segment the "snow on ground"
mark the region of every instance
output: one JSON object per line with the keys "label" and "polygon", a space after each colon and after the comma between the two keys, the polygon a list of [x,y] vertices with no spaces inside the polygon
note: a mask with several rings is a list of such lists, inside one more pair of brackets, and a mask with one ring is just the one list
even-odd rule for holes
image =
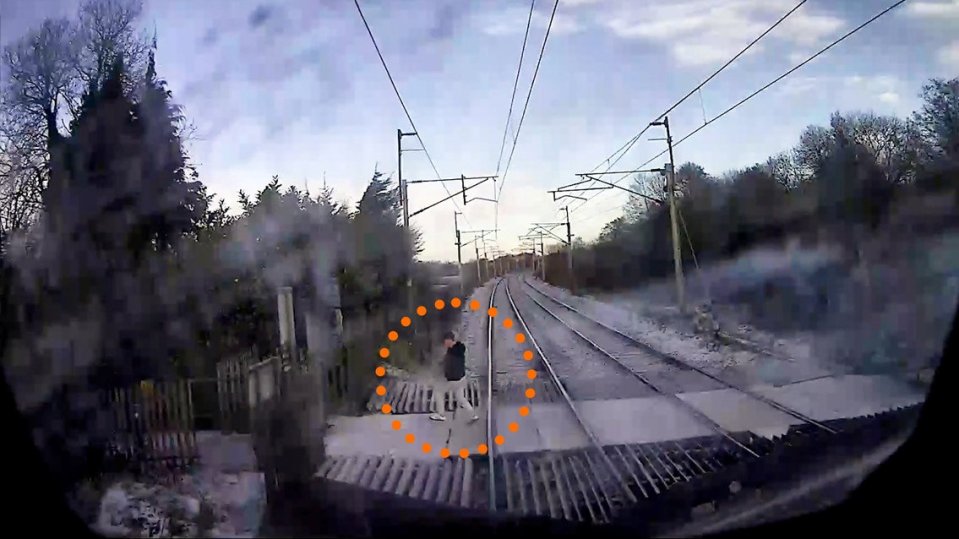
{"label": "snow on ground", "polygon": [[[730,382],[748,386],[759,384],[782,385],[837,374],[845,374],[843,370],[809,356],[792,355],[793,361],[785,360],[778,356],[758,353],[735,346],[715,346],[694,332],[693,326],[688,317],[680,317],[678,312],[672,317],[650,315],[650,311],[624,299],[608,303],[588,297],[572,296],[569,292],[538,280],[527,278],[527,283],[581,311],[586,315],[620,331],[662,352],[688,363],[705,369]],[[783,354],[780,347],[777,352]]]}
{"label": "snow on ground", "polygon": [[223,435],[218,432],[205,431],[196,433],[201,461],[188,473],[157,475],[156,480],[125,478],[116,479],[101,497],[99,513],[93,526],[95,531],[108,536],[165,537],[174,536],[253,537],[257,535],[265,507],[265,487],[262,474],[257,472],[251,443],[248,435]]}
{"label": "snow on ground", "polygon": [[751,361],[755,358],[755,353],[735,352],[724,350],[710,350],[707,342],[692,332],[668,326],[664,323],[642,316],[639,312],[625,308],[625,306],[601,302],[588,297],[574,296],[564,289],[558,288],[536,279],[528,278],[526,282],[535,288],[572,306],[586,315],[637,339],[660,351],[699,366],[719,368]]}
{"label": "snow on ground", "polygon": [[[687,291],[691,305],[706,300],[706,283],[722,330],[745,338],[810,367],[836,373],[886,373],[912,376],[935,367],[959,297],[959,234],[953,231],[925,237],[911,237],[901,240],[877,237],[861,244],[864,262],[854,267],[836,250],[824,247],[802,248],[757,248],[731,260],[687,272]],[[674,305],[674,282],[666,277],[637,289],[598,295],[594,298],[682,330],[691,327],[690,319],[681,317]]]}

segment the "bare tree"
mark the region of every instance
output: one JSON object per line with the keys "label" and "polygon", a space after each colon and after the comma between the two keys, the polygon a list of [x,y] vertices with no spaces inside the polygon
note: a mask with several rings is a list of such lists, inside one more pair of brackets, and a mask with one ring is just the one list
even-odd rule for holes
{"label": "bare tree", "polygon": [[63,105],[69,106],[76,97],[76,79],[73,71],[74,53],[74,27],[68,19],[47,19],[36,29],[31,31],[3,51],[3,61],[8,71],[4,89],[4,122],[8,131],[20,136],[40,136],[44,139],[45,152],[61,138],[58,125]]}
{"label": "bare tree", "polygon": [[[118,57],[122,59],[128,73],[140,73],[144,67],[150,43],[143,31],[136,24],[143,10],[143,0],[86,0],[79,6],[74,65],[81,84],[85,87],[98,87],[107,75],[111,67]],[[127,77],[133,82],[140,77]],[[127,88],[128,92],[134,88]]]}
{"label": "bare tree", "polygon": [[795,151],[793,154],[782,152],[771,157],[764,163],[763,168],[787,191],[797,188],[803,179],[802,169],[795,159]]}
{"label": "bare tree", "polygon": [[911,182],[915,177],[921,151],[921,139],[917,129],[901,119],[890,116],[880,116],[873,113],[848,114],[846,118],[852,140],[861,146],[874,157],[887,183],[895,184]]}
{"label": "bare tree", "polygon": [[823,166],[830,153],[832,145],[832,137],[829,130],[821,126],[810,125],[801,133],[799,145],[793,150],[793,158],[799,170],[801,181],[806,181],[815,175]]}
{"label": "bare tree", "polygon": [[[76,23],[66,18],[48,19],[5,48],[2,53],[5,75],[0,92],[0,182],[3,228],[28,222],[32,212],[39,208],[49,175],[49,163],[52,150],[64,137],[62,130],[75,117],[82,92],[87,89],[99,87],[115,59],[122,57],[128,74],[138,74],[142,71],[149,42],[135,23],[142,12],[142,0],[85,0],[79,7]],[[132,93],[143,77],[128,76],[125,90]]]}
{"label": "bare tree", "polygon": [[947,160],[959,160],[959,78],[954,78],[950,80],[933,79],[923,86],[920,95],[923,102],[921,109],[913,113],[913,121],[925,141],[929,146],[930,158],[945,156]]}
{"label": "bare tree", "polygon": [[0,234],[5,236],[11,232],[25,228],[32,220],[39,208],[40,192],[40,179],[43,175],[42,169],[31,164],[22,162],[23,154],[8,149],[10,142],[0,139]]}
{"label": "bare tree", "polygon": [[[662,188],[663,184],[662,177],[657,174],[651,173],[640,173],[632,182],[630,186],[632,190],[652,198],[663,199],[663,194]],[[656,205],[647,198],[630,194],[624,209],[626,222],[638,222]]]}

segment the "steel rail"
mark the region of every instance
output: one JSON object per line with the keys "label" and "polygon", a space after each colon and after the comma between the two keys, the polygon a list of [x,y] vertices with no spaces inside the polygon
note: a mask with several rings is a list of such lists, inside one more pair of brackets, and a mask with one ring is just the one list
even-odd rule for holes
{"label": "steel rail", "polygon": [[620,471],[611,460],[604,450],[602,445],[596,436],[587,425],[562,382],[556,373],[550,361],[537,342],[533,334],[523,318],[510,293],[509,281],[507,280],[505,291],[512,310],[523,328],[525,333],[538,355],[549,376],[565,403],[571,411],[577,422],[597,451],[601,456],[604,463],[621,488],[628,500],[636,504],[638,500],[629,488],[627,483]]}
{"label": "steel rail", "polygon": [[607,357],[626,371],[659,394],[670,399],[687,413],[693,416],[718,434],[722,436],[744,451],[757,458],[761,457],[747,446],[734,438],[731,433],[700,411],[671,392],[665,391],[653,383],[643,375],[635,371],[612,354],[572,327],[530,294],[526,293],[527,297],[536,304],[545,312],[592,347]]}
{"label": "steel rail", "polygon": [[524,279],[524,284],[546,298],[587,320],[615,334],[656,357],[666,362],[682,368],[692,370],[727,387],[735,390],[804,422],[835,435],[836,430],[810,417],[769,398],[710,373],[696,366],[664,353],[643,342],[597,320],[585,314],[564,302],[540,290]]}
{"label": "steel rail", "polygon": [[[493,364],[493,344],[494,324],[491,317],[487,316],[488,336],[487,348],[488,352],[487,391],[487,415],[486,428],[488,471],[488,503],[490,512],[496,512],[496,494],[494,449],[496,445],[494,441],[495,426],[494,422],[493,379],[495,372]],[[501,278],[494,283],[488,304],[489,308],[494,308],[495,297]]]}

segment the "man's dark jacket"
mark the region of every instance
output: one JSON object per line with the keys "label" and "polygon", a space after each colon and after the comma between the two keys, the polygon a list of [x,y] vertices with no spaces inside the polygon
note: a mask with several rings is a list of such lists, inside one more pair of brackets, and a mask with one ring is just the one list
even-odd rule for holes
{"label": "man's dark jacket", "polygon": [[462,379],[465,375],[465,363],[466,347],[462,342],[456,341],[447,351],[444,358],[444,372],[445,376],[448,381],[456,381]]}

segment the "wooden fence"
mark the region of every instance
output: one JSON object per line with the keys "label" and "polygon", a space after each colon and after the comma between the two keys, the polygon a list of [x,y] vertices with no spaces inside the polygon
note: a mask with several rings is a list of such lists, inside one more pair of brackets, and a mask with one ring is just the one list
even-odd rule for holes
{"label": "wooden fence", "polygon": [[168,382],[144,382],[134,387],[118,388],[108,392],[106,396],[112,415],[114,436],[111,444],[112,456],[140,468],[145,466],[162,465],[173,467],[188,466],[199,457],[193,424],[193,407],[189,385],[186,379]]}
{"label": "wooden fence", "polygon": [[249,382],[249,370],[253,362],[252,356],[242,356],[240,357],[221,361],[217,363],[216,391],[218,398],[220,417],[220,430],[225,433],[233,432],[244,433],[250,433],[250,403],[248,386]]}
{"label": "wooden fence", "polygon": [[[251,372],[256,369],[262,369],[274,362],[274,369],[279,373],[289,372],[294,363],[288,355],[277,352],[271,357],[255,363],[251,355],[222,361],[217,364],[216,390],[219,412],[219,429],[225,433],[251,433],[251,406],[257,402],[256,393],[257,388],[252,387]],[[348,372],[345,355],[338,355],[332,358],[325,368],[325,376],[321,379],[327,382],[324,393],[329,403],[337,403],[346,397],[348,386]],[[303,361],[297,363],[298,369],[309,369],[311,363],[305,360],[307,352],[302,349],[298,355]],[[191,389],[198,387],[200,380],[191,380]]]}
{"label": "wooden fence", "polygon": [[[277,354],[255,364],[251,355],[220,361],[217,366],[217,377],[156,382],[144,381],[135,386],[114,389],[104,393],[104,400],[113,424],[113,438],[111,442],[111,456],[138,469],[156,464],[163,464],[173,467],[187,466],[198,458],[195,431],[213,429],[226,433],[250,434],[252,430],[252,408],[266,397],[283,394],[293,375],[310,372],[310,361],[295,361],[287,354]],[[345,355],[336,355],[325,368],[325,395],[327,403],[336,404],[347,396],[348,372]],[[263,369],[271,371],[266,376],[250,377]],[[306,351],[301,351],[299,357],[306,358]]]}

